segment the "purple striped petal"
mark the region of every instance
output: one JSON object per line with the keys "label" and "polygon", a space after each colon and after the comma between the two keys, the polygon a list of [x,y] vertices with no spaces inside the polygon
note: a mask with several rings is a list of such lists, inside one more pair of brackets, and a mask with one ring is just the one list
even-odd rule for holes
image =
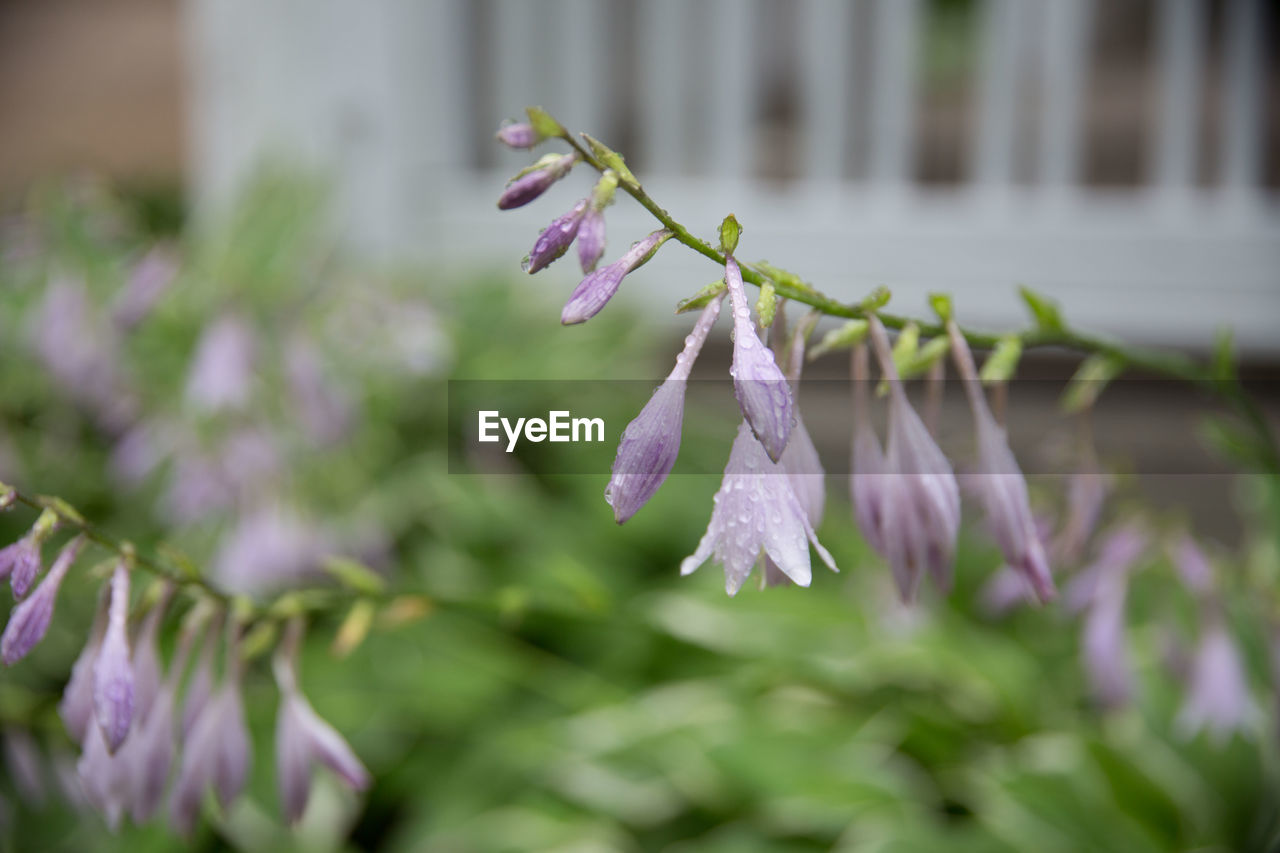
{"label": "purple striped petal", "polygon": [[114,754],[128,736],[134,711],[134,678],[131,664],[126,624],[129,604],[129,572],[121,563],[116,567],[111,582],[111,595],[107,626],[102,646],[94,666],[93,696],[95,717],[102,732],[108,752]]}

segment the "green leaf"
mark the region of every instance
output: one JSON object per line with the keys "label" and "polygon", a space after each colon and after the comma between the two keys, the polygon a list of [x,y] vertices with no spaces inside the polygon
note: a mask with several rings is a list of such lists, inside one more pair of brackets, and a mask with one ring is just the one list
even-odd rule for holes
{"label": "green leaf", "polygon": [[1217,380],[1230,381],[1237,377],[1237,367],[1234,349],[1234,338],[1232,329],[1228,327],[1223,327],[1216,332],[1212,360],[1212,374]]}
{"label": "green leaf", "polygon": [[940,321],[944,324],[950,321],[953,315],[953,310],[951,298],[948,294],[940,293],[931,293],[928,297],[932,309],[938,317]]}
{"label": "green leaf", "polygon": [[1115,357],[1104,354],[1095,354],[1085,359],[1071,379],[1061,398],[1062,409],[1068,413],[1076,413],[1091,407],[1107,384],[1123,372],[1124,363]]}
{"label": "green leaf", "polygon": [[887,305],[891,298],[891,292],[886,286],[878,286],[866,297],[862,301],[859,306],[859,310],[868,313],[873,313]]}
{"label": "green leaf", "polygon": [[1016,336],[1011,335],[1003,338],[997,343],[996,347],[984,363],[979,374],[981,382],[985,385],[989,385],[1007,382],[1016,372],[1022,352],[1022,341]]}
{"label": "green leaf", "polygon": [[351,607],[335,635],[330,652],[338,659],[345,658],[361,644],[369,633],[375,611],[374,603],[368,599],[359,599]]}
{"label": "green leaf", "polygon": [[622,181],[638,186],[638,181],[626,165],[622,156],[586,133],[582,133],[581,136],[587,144],[593,157],[600,163],[608,169],[612,169]]}
{"label": "green leaf", "polygon": [[566,129],[542,107],[532,106],[525,109],[531,124],[536,133],[544,137],[555,137],[564,138],[568,135]]}
{"label": "green leaf", "polygon": [[323,569],[345,586],[357,592],[368,595],[379,595],[383,593],[386,585],[384,579],[372,569],[350,558],[333,556],[326,559],[323,565]]}
{"label": "green leaf", "polygon": [[727,290],[726,281],[722,278],[705,286],[695,294],[682,300],[677,304],[675,313],[679,314],[702,309],[714,299]]}
{"label": "green leaf", "polygon": [[864,340],[868,331],[868,322],[863,319],[851,319],[842,325],[826,333],[819,343],[809,350],[807,359],[811,361],[830,351],[849,348]]}
{"label": "green leaf", "polygon": [[770,327],[774,321],[778,302],[774,285],[771,281],[766,280],[765,284],[761,286],[759,296],[756,305],[756,309],[760,325],[765,328]]}
{"label": "green leaf", "polygon": [[42,496],[37,497],[37,502],[43,507],[51,511],[58,517],[82,525],[86,523],[83,515],[64,499],[56,496]]}
{"label": "green leaf", "polygon": [[278,623],[274,620],[263,620],[254,625],[243,637],[240,648],[240,656],[243,661],[250,661],[259,657],[274,647],[278,634]]}
{"label": "green leaf", "polygon": [[1033,317],[1038,327],[1046,331],[1062,331],[1065,327],[1058,304],[1049,298],[1026,286],[1021,286],[1019,290],[1020,295]]}
{"label": "green leaf", "polygon": [[720,248],[724,254],[731,255],[736,251],[742,230],[741,225],[733,214],[729,214],[723,220],[719,228]]}

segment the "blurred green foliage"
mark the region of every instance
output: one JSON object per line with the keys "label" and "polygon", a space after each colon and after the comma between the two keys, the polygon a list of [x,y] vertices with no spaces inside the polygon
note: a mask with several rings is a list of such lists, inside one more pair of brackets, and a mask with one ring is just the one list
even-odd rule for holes
{"label": "blurred green foliage", "polygon": [[[10,850],[377,849],[400,851],[584,851],[1027,850],[1046,851],[1275,850],[1280,842],[1274,734],[1266,723],[1223,744],[1178,736],[1172,723],[1182,696],[1162,665],[1165,625],[1187,619],[1164,577],[1138,575],[1131,601],[1131,640],[1141,688],[1136,707],[1106,716],[1090,704],[1079,666],[1078,626],[1052,607],[993,621],[979,612],[977,590],[998,562],[993,548],[975,533],[961,541],[956,592],[906,611],[895,603],[887,571],[857,537],[838,471],[821,537],[844,571],[817,575],[812,589],[748,590],[728,600],[714,565],[682,580],[675,569],[702,534],[718,477],[674,479],[631,523],[619,529],[601,495],[607,477],[520,472],[462,475],[446,471],[444,378],[385,369],[375,354],[333,353],[358,391],[361,417],[340,446],[293,460],[291,491],[305,505],[375,520],[391,537],[389,586],[430,599],[423,617],[391,628],[380,618],[366,641],[340,661],[328,649],[343,612],[312,624],[302,664],[302,685],[320,713],[346,735],[377,781],[360,804],[325,779],[297,833],[287,833],[277,818],[272,743],[276,695],[264,665],[250,670],[245,694],[256,748],[251,790],[229,814],[213,817],[188,845],[170,835],[163,822],[109,836],[94,815],[73,813],[52,796],[43,808],[16,797],[8,780],[0,837]],[[198,327],[229,299],[271,323],[324,323],[308,306],[321,303],[341,315],[374,279],[426,300],[439,314],[453,355],[449,375],[464,378],[591,378],[664,373],[671,349],[615,307],[578,329],[561,330],[550,286],[568,275],[557,267],[533,288],[502,275],[453,279],[428,271],[360,270],[335,254],[322,234],[315,189],[279,181],[262,185],[228,227],[185,234],[180,282],[130,340],[125,355],[152,410],[172,410]],[[115,486],[105,464],[110,442],[46,375],[30,353],[33,307],[53,270],[83,274],[101,295],[119,287],[150,234],[120,210],[103,234],[64,193],[38,203],[36,255],[0,271],[0,434],[22,466],[20,484],[62,495],[114,531],[150,548],[165,538],[207,560],[207,542],[166,525],[154,482],[134,491]],[[49,753],[71,751],[53,707],[87,627],[94,594],[84,573],[68,581],[47,643],[0,681],[0,719],[35,729]],[[1241,637],[1259,636],[1246,601],[1232,603]],[[724,454],[727,443],[706,446],[687,438],[681,454]],[[1260,642],[1246,649],[1256,676],[1266,667]],[[0,520],[5,542],[22,532],[14,513]],[[264,376],[263,401],[277,400],[278,377]],[[89,210],[113,209],[104,195]]]}

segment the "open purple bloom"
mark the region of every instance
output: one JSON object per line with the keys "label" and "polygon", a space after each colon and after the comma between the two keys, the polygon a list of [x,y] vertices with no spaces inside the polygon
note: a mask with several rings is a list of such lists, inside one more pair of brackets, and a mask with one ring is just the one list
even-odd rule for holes
{"label": "open purple bloom", "polygon": [[690,574],[711,557],[724,566],[727,593],[734,595],[740,589],[763,551],[792,582],[807,587],[811,582],[810,542],[828,567],[837,570],[832,557],[819,542],[802,504],[792,488],[790,480],[771,459],[744,420],[740,426],[726,466],[722,483],[714,498],[714,507],[708,527],[695,552],[681,563],[681,575]]}
{"label": "open purple bloom", "polygon": [[1067,508],[1066,517],[1060,532],[1053,542],[1052,551],[1055,561],[1061,563],[1072,563],[1080,559],[1090,538],[1094,531],[1111,488],[1111,478],[1097,468],[1097,462],[1090,458],[1084,470],[1071,474],[1067,491]]}
{"label": "open purple bloom", "polygon": [[1041,602],[1051,600],[1056,592],[1043,546],[1030,507],[1025,479],[1009,447],[1005,430],[996,421],[986,401],[967,342],[953,321],[947,325],[954,360],[970,403],[977,435],[979,470],[966,480],[983,505],[988,526],[1008,565],[1023,573]]}
{"label": "open purple bloom", "polygon": [[871,339],[889,389],[888,437],[884,459],[885,474],[875,479],[882,494],[869,502],[880,507],[880,536],[884,549],[881,553],[888,561],[904,601],[914,600],[922,572],[927,571],[942,589],[950,589],[952,564],[960,517],[959,492],[951,466],[924,424],[911,406],[897,374],[886,332],[878,319],[873,316],[868,320]]}
{"label": "open purple bloom", "polygon": [[603,210],[592,204],[585,211],[578,229],[578,255],[583,273],[590,273],[595,269],[606,248],[606,228]]}
{"label": "open purple bloom", "polygon": [[592,272],[582,279],[571,295],[562,312],[562,324],[571,325],[584,322],[599,312],[617,291],[624,277],[635,269],[647,262],[661,245],[671,237],[671,231],[659,230],[636,242],[620,259],[605,267]]}
{"label": "open purple bloom", "polygon": [[92,629],[86,644],[72,666],[71,673],[59,704],[59,713],[72,740],[77,743],[85,743],[87,730],[93,715],[93,694],[94,668],[106,630],[109,597],[101,594]]}
{"label": "open purple bloom", "polygon": [[1095,696],[1104,708],[1112,709],[1122,706],[1128,702],[1132,693],[1132,678],[1125,635],[1124,613],[1127,594],[1127,572],[1111,572],[1100,579],[1095,598],[1085,615],[1082,642],[1085,669]]}
{"label": "open purple bloom", "polygon": [[187,380],[186,397],[197,408],[209,411],[243,407],[248,401],[251,389],[255,345],[252,331],[242,318],[228,314],[214,320],[205,330],[200,338]]}
{"label": "open purple bloom", "polygon": [[97,726],[88,726],[77,769],[83,793],[93,807],[101,813],[108,826],[113,832],[117,830],[129,803],[130,789],[130,764],[123,752],[113,754],[109,751],[101,729]]}
{"label": "open purple bloom", "polygon": [[496,138],[505,145],[514,149],[532,149],[545,138],[540,134],[529,123],[517,123],[513,122],[502,125],[496,134]]}
{"label": "open purple bloom", "polygon": [[1192,664],[1191,678],[1186,699],[1178,717],[1178,726],[1188,735],[1204,729],[1213,739],[1221,741],[1233,732],[1244,728],[1253,712],[1245,671],[1237,649],[1221,617],[1214,615],[1204,630]]}
{"label": "open purple bloom", "polygon": [[869,414],[870,400],[867,391],[870,380],[867,346],[859,342],[851,352],[854,399],[854,428],[852,450],[852,468],[850,478],[850,494],[858,527],[866,541],[875,551],[883,556],[886,552],[884,541],[885,502],[889,495],[883,479],[886,463],[882,447],[871,424]]}
{"label": "open purple bloom", "polygon": [[772,460],[777,461],[787,446],[796,417],[790,388],[771,350],[761,340],[752,322],[739,266],[732,256],[726,259],[725,277],[733,319],[734,348],[730,372],[734,382],[735,394],[744,417]]}
{"label": "open purple bloom", "polygon": [[83,536],[77,536],[64,546],[47,574],[31,596],[20,602],[12,611],[0,642],[0,655],[5,665],[10,666],[27,655],[43,637],[51,621],[58,591],[63,580],[86,540]]}
{"label": "open purple bloom", "polygon": [[1145,552],[1148,544],[1148,535],[1139,525],[1130,523],[1121,525],[1110,532],[1102,539],[1093,562],[1078,571],[1065,588],[1063,602],[1068,612],[1077,613],[1097,601],[1103,580],[1113,574],[1126,574],[1133,569]]}
{"label": "open purple bloom", "polygon": [[276,768],[282,808],[289,823],[295,823],[303,816],[310,793],[311,773],[315,764],[322,764],[338,775],[353,790],[364,790],[372,783],[369,773],[340,734],[316,713],[298,686],[294,657],[300,636],[300,627],[295,623],[291,628],[292,636],[279,650],[272,664],[281,695],[276,727]]}
{"label": "open purple bloom", "polygon": [[197,717],[189,737],[185,738],[180,770],[170,798],[170,820],[176,831],[188,836],[195,827],[204,793],[212,785],[224,809],[240,794],[246,781],[251,759],[251,754],[238,681],[231,675],[205,705]]}
{"label": "open purple bloom", "polygon": [[214,681],[213,670],[217,639],[214,633],[210,632],[202,647],[190,680],[186,688],[181,721],[181,732],[184,740],[189,739],[196,722],[208,703],[213,691]]}
{"label": "open purple bloom", "polygon": [[126,626],[129,602],[129,572],[122,563],[115,568],[110,584],[110,600],[107,625],[102,644],[93,668],[93,697],[94,713],[109,753],[114,754],[128,736],[134,711],[134,678]]}
{"label": "open purple bloom", "polygon": [[25,535],[16,542],[0,550],[0,580],[8,577],[15,598],[23,599],[40,570],[41,563],[40,542],[34,531]]}
{"label": "open purple bloom", "polygon": [[167,590],[162,598],[149,611],[138,631],[133,644],[131,663],[133,669],[134,691],[134,712],[139,722],[145,721],[159,690],[162,676],[160,659],[157,647],[157,634],[167,606],[170,592]]}
{"label": "open purple bloom", "polygon": [[498,209],[505,210],[518,208],[536,199],[558,180],[568,174],[577,159],[576,152],[559,156],[553,155],[546,159],[545,165],[538,166],[518,176],[509,183],[499,198]]}
{"label": "open purple bloom", "polygon": [[571,210],[554,220],[540,233],[532,249],[522,266],[526,272],[533,274],[543,269],[564,255],[580,232],[580,227],[588,210],[589,199],[582,199]]}
{"label": "open purple bloom", "polygon": [[670,473],[679,452],[685,394],[691,369],[720,311],[722,296],[706,305],[689,335],[672,371],[639,413],[623,431],[605,497],[613,509],[617,523],[622,524],[637,512],[656,492]]}

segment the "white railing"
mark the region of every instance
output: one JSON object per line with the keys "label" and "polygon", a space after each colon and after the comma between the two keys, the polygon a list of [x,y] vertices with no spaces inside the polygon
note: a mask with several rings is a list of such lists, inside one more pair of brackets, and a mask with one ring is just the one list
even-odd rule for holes
{"label": "white railing", "polygon": [[[927,7],[921,0],[485,0],[187,0],[192,62],[193,181],[199,197],[216,206],[268,150],[297,151],[337,171],[345,221],[353,242],[370,250],[417,253],[445,266],[519,258],[541,225],[586,190],[559,188],[551,201],[500,217],[492,204],[505,178],[528,158],[498,150],[491,137],[497,122],[541,103],[568,123],[625,147],[652,193],[693,227],[707,234],[729,209],[746,224],[749,255],[786,263],[830,292],[853,299],[876,284],[889,284],[906,310],[921,308],[925,291],[953,289],[973,322],[1000,324],[1018,319],[1012,288],[1023,281],[1058,295],[1080,322],[1148,340],[1202,345],[1225,323],[1246,347],[1280,353],[1280,214],[1262,185],[1264,9],[1261,0],[1228,0],[1218,49],[1209,51],[1207,0],[1158,0],[1154,5],[1154,121],[1143,180],[1135,187],[1102,190],[1081,183],[1088,74],[1103,7],[1087,0],[988,0],[980,4],[970,155],[959,184],[927,188],[914,179],[920,57]],[[712,273],[699,258],[665,250],[634,288],[662,306],[705,283]],[[1199,185],[1202,89],[1212,79],[1219,88],[1211,185]],[[615,247],[650,227],[641,212],[622,202],[608,213]],[[765,99],[782,90],[793,114],[782,142],[762,134]],[[567,261],[542,276],[572,284]],[[795,160],[780,169],[771,156]]]}

